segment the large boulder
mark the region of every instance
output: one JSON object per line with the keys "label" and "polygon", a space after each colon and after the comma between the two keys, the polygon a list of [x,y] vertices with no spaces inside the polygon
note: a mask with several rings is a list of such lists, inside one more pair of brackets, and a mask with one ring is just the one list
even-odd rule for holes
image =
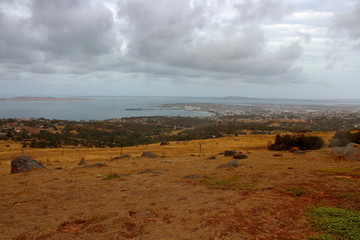
{"label": "large boulder", "polygon": [[346,148],[344,152],[344,159],[347,160],[356,161],[360,161],[360,145],[355,144],[353,143],[349,143],[346,147]]}
{"label": "large boulder", "polygon": [[11,161],[11,174],[18,173],[30,171],[34,169],[38,169],[45,168],[41,163],[27,156],[21,156],[16,158]]}
{"label": "large boulder", "polygon": [[141,156],[141,157],[150,158],[157,158],[158,156],[158,155],[151,152],[143,152]]}

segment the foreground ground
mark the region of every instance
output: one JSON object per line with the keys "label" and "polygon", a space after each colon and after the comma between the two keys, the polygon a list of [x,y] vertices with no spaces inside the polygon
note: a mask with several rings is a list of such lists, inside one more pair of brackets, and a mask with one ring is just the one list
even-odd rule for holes
{"label": "foreground ground", "polygon": [[[24,154],[32,157],[43,163],[47,169],[17,174],[10,174],[10,160],[23,152],[18,145],[11,143],[0,143],[0,233],[1,239],[14,239],[18,240],[35,239],[190,239],[302,239],[318,234],[311,229],[306,213],[307,208],[316,204],[338,207],[360,211],[360,163],[340,161],[326,149],[299,154],[284,152],[282,157],[275,157],[272,152],[266,150],[266,145],[274,136],[259,135],[210,140],[172,143],[166,146],[150,145],[122,149],[123,154],[131,154],[132,158],[117,160],[109,160],[120,154],[121,149],[75,149],[35,150],[25,149]],[[232,159],[217,154],[225,150],[241,150],[249,155],[249,159],[239,160],[243,165],[233,169],[216,169],[219,165]],[[102,162],[108,166],[96,168],[74,169],[82,158],[89,164]],[[142,151],[153,151],[163,157],[154,159],[140,158]],[[183,178],[191,174],[201,175],[201,179]],[[125,175],[116,178],[105,178],[114,173]],[[154,172],[138,174],[148,168]],[[330,134],[322,134],[326,141]],[[208,158],[215,155],[215,159]]]}

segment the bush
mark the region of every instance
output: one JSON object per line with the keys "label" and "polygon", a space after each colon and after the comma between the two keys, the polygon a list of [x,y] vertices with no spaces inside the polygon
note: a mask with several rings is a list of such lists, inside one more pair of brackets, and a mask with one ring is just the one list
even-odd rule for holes
{"label": "bush", "polygon": [[269,144],[268,149],[271,150],[281,151],[282,150],[288,150],[292,147],[297,147],[301,150],[314,150],[319,149],[323,146],[324,142],[322,138],[315,136],[306,136],[302,134],[300,135],[294,135],[287,134],[283,135],[276,135],[275,139],[275,143],[271,144]]}
{"label": "bush", "polygon": [[345,146],[349,143],[355,143],[360,144],[360,131],[353,133],[352,133],[349,131],[337,131],[334,136],[330,142],[330,146],[333,147],[340,147]]}

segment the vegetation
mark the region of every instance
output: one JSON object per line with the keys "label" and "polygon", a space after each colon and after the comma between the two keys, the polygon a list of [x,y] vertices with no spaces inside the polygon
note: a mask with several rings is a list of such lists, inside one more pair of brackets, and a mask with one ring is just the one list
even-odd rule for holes
{"label": "vegetation", "polygon": [[275,142],[271,144],[268,145],[269,150],[274,150],[279,151],[284,150],[288,150],[293,147],[297,147],[301,150],[314,150],[319,149],[323,146],[324,142],[322,138],[315,136],[306,136],[302,134],[294,134],[292,135],[288,134],[282,135],[278,134],[275,138]]}
{"label": "vegetation", "polygon": [[360,239],[360,213],[343,209],[321,206],[316,206],[309,209],[308,214],[313,227],[316,230],[323,231],[325,234],[313,239],[333,239],[352,240],[356,240]]}
{"label": "vegetation", "polygon": [[337,131],[331,141],[331,146],[334,147],[340,147],[345,146],[349,143],[355,143],[360,144],[360,131],[353,132],[349,131]]}
{"label": "vegetation", "polygon": [[[64,146],[107,147],[121,147],[170,141],[183,141],[233,136],[245,134],[269,134],[285,132],[303,133],[316,130],[325,131],[333,131],[338,128],[353,126],[358,119],[354,116],[348,119],[332,117],[312,117],[306,120],[296,121],[291,121],[292,116],[283,116],[286,120],[264,120],[255,115],[236,115],[214,118],[170,117],[155,116],[151,117],[136,117],[98,121],[79,121],[51,120],[42,118],[34,119],[0,119],[0,139],[21,142],[24,147],[41,148],[56,148]],[[317,137],[306,137],[299,135],[290,135],[298,137],[280,136],[271,147],[275,150],[282,150],[300,144],[302,149],[318,149],[322,144]],[[356,134],[345,133],[343,139],[347,139],[342,144],[349,142],[360,142],[360,133]],[[342,134],[338,133],[338,138]]]}

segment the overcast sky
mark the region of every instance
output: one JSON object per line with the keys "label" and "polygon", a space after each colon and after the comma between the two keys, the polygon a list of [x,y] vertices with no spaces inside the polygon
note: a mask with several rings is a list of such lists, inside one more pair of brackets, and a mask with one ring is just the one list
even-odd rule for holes
{"label": "overcast sky", "polygon": [[0,97],[33,96],[123,96],[224,96],[303,98],[360,98],[360,0],[283,0],[128,0],[0,0]]}

